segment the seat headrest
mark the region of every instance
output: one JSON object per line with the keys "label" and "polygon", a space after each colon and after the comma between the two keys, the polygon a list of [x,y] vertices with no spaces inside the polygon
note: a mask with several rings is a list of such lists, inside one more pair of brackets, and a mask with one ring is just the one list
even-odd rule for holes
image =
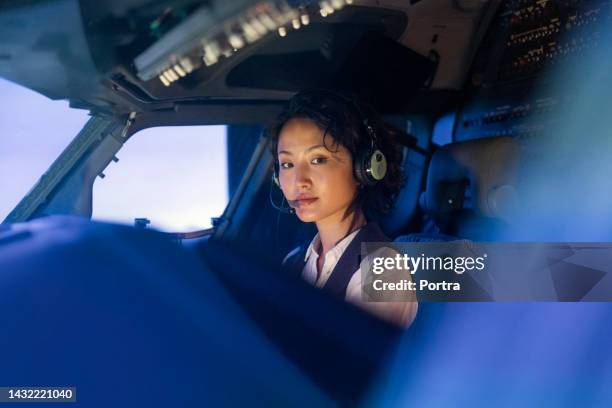
{"label": "seat headrest", "polygon": [[482,217],[505,220],[517,203],[517,186],[520,152],[520,147],[517,141],[510,137],[495,137],[448,144],[441,147],[433,155],[429,167],[426,190],[421,199],[422,208],[436,220],[444,220],[453,215],[469,212],[471,217]]}

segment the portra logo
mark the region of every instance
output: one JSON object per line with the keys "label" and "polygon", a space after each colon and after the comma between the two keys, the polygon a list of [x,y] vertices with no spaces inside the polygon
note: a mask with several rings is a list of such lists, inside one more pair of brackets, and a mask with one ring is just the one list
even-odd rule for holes
{"label": "portra logo", "polygon": [[389,270],[408,270],[413,275],[419,271],[452,271],[458,274],[462,274],[467,271],[480,270],[485,269],[487,254],[477,257],[445,256],[425,256],[425,254],[416,257],[406,254],[396,254],[396,257],[380,257],[374,258],[372,272],[378,275]]}

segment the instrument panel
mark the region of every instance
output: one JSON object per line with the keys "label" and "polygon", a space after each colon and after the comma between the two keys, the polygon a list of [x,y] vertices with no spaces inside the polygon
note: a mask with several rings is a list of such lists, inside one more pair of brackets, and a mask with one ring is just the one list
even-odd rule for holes
{"label": "instrument panel", "polygon": [[576,100],[570,88],[561,84],[563,79],[558,75],[571,73],[572,68],[580,64],[589,53],[610,50],[612,43],[612,0],[510,0],[502,4],[476,56],[466,89],[467,95],[455,126],[454,141],[485,137],[502,136],[512,136],[526,141],[538,137],[555,124],[564,108]]}

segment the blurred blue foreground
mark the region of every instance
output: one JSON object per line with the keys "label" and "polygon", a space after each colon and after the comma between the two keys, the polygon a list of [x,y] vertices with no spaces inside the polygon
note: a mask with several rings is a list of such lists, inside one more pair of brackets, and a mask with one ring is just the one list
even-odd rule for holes
{"label": "blurred blue foreground", "polygon": [[193,406],[197,405],[314,406],[357,404],[380,406],[609,406],[612,396],[612,359],[605,348],[612,343],[611,304],[526,304],[421,304],[417,321],[403,333],[302,283],[282,278],[221,244],[208,243],[199,249],[186,251],[159,233],[62,217],[52,217],[6,228],[0,236],[0,264],[1,350],[0,383],[4,386],[77,386],[77,403],[86,406]]}

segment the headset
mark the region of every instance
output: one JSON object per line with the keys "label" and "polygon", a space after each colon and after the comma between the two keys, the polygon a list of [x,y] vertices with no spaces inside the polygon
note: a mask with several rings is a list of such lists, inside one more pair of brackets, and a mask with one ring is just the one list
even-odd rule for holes
{"label": "headset", "polygon": [[[314,89],[316,90],[306,91],[302,93],[314,92],[325,93],[330,96],[340,100],[353,109],[362,120],[362,123],[370,139],[369,147],[357,152],[353,161],[353,170],[356,180],[364,187],[374,186],[384,178],[387,172],[387,161],[385,155],[377,148],[377,136],[375,131],[369,122],[368,118],[364,113],[355,100],[335,91],[327,89]],[[280,189],[279,172],[279,164],[275,158],[272,180],[275,185]],[[271,200],[274,207],[282,211],[286,209],[275,205],[273,201]]]}
{"label": "headset", "polygon": [[[273,187],[271,184],[270,188],[269,199],[272,207],[279,211],[279,217],[280,213],[291,214],[295,214],[295,209],[288,205],[288,203],[283,193],[281,192],[283,198],[281,204],[277,205],[274,200],[272,195],[273,193]],[[274,173],[271,182],[275,185],[280,189],[280,183],[277,174],[277,170],[278,164],[274,163]],[[278,227],[278,219],[277,221],[277,229]],[[284,204],[287,203],[287,205]]]}

